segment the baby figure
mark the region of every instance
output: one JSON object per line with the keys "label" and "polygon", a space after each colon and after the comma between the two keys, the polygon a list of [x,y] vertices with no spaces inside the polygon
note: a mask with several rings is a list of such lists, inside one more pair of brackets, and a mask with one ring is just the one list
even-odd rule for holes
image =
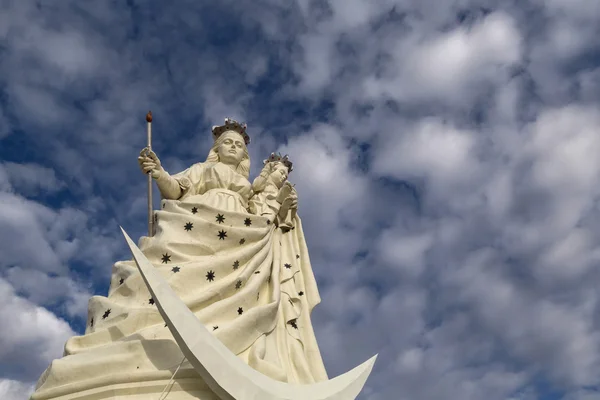
{"label": "baby figure", "polygon": [[254,194],[249,203],[250,212],[257,215],[265,216],[274,221],[276,225],[285,231],[293,228],[293,220],[295,216],[297,208],[297,193],[292,184],[287,181],[288,175],[293,169],[292,164],[287,155],[283,157],[279,154],[272,153],[270,157],[264,161],[264,167],[260,174],[253,182],[252,187]]}

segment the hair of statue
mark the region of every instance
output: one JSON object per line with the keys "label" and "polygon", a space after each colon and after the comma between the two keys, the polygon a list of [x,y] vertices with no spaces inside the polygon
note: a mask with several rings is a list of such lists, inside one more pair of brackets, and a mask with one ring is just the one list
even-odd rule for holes
{"label": "hair of statue", "polygon": [[[250,159],[248,151],[246,146],[244,143],[243,150],[243,154],[242,159],[236,168],[235,171],[247,179],[249,178],[250,166]],[[218,148],[225,140],[225,132],[214,140],[214,143],[210,150],[206,160],[206,162],[210,162],[215,163],[219,162]],[[243,139],[242,135],[235,131],[231,131],[237,134]]]}

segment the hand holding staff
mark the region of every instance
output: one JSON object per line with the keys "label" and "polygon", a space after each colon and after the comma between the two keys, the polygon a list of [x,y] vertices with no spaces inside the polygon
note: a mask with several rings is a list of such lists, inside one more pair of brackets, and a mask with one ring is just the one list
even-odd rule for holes
{"label": "hand holding staff", "polygon": [[144,174],[151,174],[152,178],[157,179],[159,176],[162,169],[161,163],[157,155],[151,150],[146,147],[141,150],[139,158],[138,156],[138,161],[140,168]]}

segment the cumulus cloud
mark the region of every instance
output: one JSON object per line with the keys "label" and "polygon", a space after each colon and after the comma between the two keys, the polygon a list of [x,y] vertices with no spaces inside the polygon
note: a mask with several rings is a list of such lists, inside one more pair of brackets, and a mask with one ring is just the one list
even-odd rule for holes
{"label": "cumulus cloud", "polygon": [[[501,2],[493,0],[427,1],[382,0],[260,1],[252,6],[228,0],[217,5],[187,4],[185,10],[155,3],[140,7],[99,3],[82,8],[38,7],[27,1],[15,2],[0,17],[0,38],[4,52],[0,62],[0,154],[4,161],[0,170],[1,292],[19,314],[0,311],[21,323],[3,323],[1,352],[32,362],[30,369],[4,365],[0,392],[18,399],[18,391],[29,387],[73,330],[44,307],[59,311],[74,323],[84,314],[87,296],[106,289],[111,264],[126,254],[116,226],[123,225],[133,237],[145,231],[145,181],[134,160],[145,143],[144,115],[150,107],[155,115],[153,144],[168,171],[175,172],[204,159],[209,143],[209,127],[227,116],[248,121],[253,140],[251,150],[254,176],[269,151],[291,154],[303,222],[323,301],[313,314],[315,329],[331,377],[377,353],[381,354],[361,399],[460,399],[519,400],[544,399],[550,385],[563,400],[596,399],[600,323],[597,317],[599,273],[598,152],[600,67],[595,56],[600,10],[594,0]],[[42,339],[30,325],[40,323],[55,333]]]}
{"label": "cumulus cloud", "polygon": [[391,55],[396,62],[390,65],[391,70],[381,80],[374,76],[364,82],[367,95],[375,97],[384,95],[410,102],[422,100],[452,101],[460,103],[472,100],[473,95],[489,85],[497,85],[503,83],[509,67],[519,62],[521,57],[521,37],[513,18],[502,12],[490,14],[470,27],[457,27],[450,31],[423,37],[415,36],[392,43]]}
{"label": "cumulus cloud", "polygon": [[433,180],[433,187],[458,184],[471,180],[475,174],[474,167],[478,161],[474,158],[475,133],[457,129],[442,121],[434,119],[423,119],[412,130],[406,127],[403,134],[381,136],[377,150],[377,157],[373,164],[373,172],[380,175],[388,175],[400,180],[409,180],[418,177],[426,177]]}
{"label": "cumulus cloud", "polygon": [[[35,379],[32,375],[45,369],[51,360],[61,356],[64,343],[74,332],[66,321],[58,318],[53,313],[18,296],[10,284],[4,280],[0,278],[0,294],[1,300],[0,317],[3,333],[0,337],[1,369],[5,378],[20,380],[24,378],[28,380]],[[15,387],[14,383],[3,383],[9,393]]]}
{"label": "cumulus cloud", "polygon": [[50,276],[38,270],[32,268],[26,269],[17,266],[9,269],[4,273],[6,281],[12,285],[15,290],[34,304],[42,305],[47,307],[51,306],[62,305],[65,314],[72,318],[86,318],[88,300],[92,295],[81,282],[76,282],[68,276]]}
{"label": "cumulus cloud", "polygon": [[34,391],[35,385],[34,383],[25,383],[18,381],[6,379],[0,379],[0,394],[4,400],[19,400],[25,398],[25,396],[29,396]]}
{"label": "cumulus cloud", "polygon": [[28,195],[36,195],[42,193],[53,193],[59,191],[65,187],[65,184],[57,179],[54,169],[47,168],[34,164],[23,164],[8,162],[0,166],[5,169],[6,173],[9,177],[12,187],[19,192]]}

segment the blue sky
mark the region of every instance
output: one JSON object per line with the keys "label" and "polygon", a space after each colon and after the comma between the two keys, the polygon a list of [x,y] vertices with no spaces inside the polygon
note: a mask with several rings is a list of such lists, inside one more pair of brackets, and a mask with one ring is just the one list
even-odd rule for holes
{"label": "blue sky", "polygon": [[26,400],[35,381],[53,358],[60,357],[65,339],[84,330],[89,296],[107,294],[112,263],[130,257],[118,228],[120,224],[135,238],[146,231],[145,182],[135,159],[145,143],[145,113],[153,110],[153,146],[168,171],[175,172],[204,159],[211,143],[210,127],[228,117],[246,121],[251,135],[252,178],[258,174],[261,160],[273,151],[289,152],[312,262],[323,300],[312,315],[328,374],[336,376],[379,352],[379,359],[360,400],[556,400],[599,400],[600,371],[600,208],[600,31],[600,8],[595,0],[371,0],[147,1],[43,2],[0,0],[0,357],[0,399]]}

